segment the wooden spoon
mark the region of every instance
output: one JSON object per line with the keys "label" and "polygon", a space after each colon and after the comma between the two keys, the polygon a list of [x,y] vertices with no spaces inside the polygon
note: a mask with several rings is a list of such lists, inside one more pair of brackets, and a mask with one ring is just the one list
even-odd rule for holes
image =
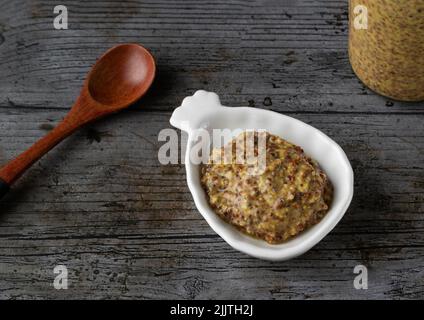
{"label": "wooden spoon", "polygon": [[64,139],[83,126],[99,118],[126,108],[145,94],[151,85],[155,77],[156,68],[154,58],[146,49],[136,44],[122,44],[109,49],[97,62],[88,74],[79,97],[67,116],[60,124],[26,151],[0,169],[0,199],[6,194],[12,184],[29,168],[44,155]]}

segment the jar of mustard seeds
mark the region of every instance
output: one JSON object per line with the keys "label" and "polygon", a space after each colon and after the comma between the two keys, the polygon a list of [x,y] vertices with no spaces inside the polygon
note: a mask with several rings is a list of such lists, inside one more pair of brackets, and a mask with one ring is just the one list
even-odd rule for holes
{"label": "jar of mustard seeds", "polygon": [[382,95],[401,101],[424,101],[424,0],[350,0],[349,9],[349,56],[352,67],[357,76],[371,89]]}

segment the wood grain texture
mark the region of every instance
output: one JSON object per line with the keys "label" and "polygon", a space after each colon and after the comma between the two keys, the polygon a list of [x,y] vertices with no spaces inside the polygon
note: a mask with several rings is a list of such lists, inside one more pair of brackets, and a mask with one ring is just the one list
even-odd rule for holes
{"label": "wood grain texture", "polygon": [[[365,89],[351,71],[347,56],[347,2],[340,0],[241,1],[63,1],[70,11],[69,30],[59,31],[52,27],[54,1],[22,1],[0,1],[0,165],[29,146],[62,119],[78,94],[84,77],[95,58],[105,49],[117,43],[132,41],[146,45],[158,58],[158,80],[148,97],[129,110],[90,126],[63,143],[32,168],[0,206],[0,298],[142,298],[194,299],[209,298],[303,299],[354,298],[424,298],[424,103],[408,104],[390,101]],[[226,105],[252,105],[289,114],[324,131],[343,147],[352,163],[355,173],[355,195],[350,209],[335,230],[311,251],[295,260],[277,263],[261,261],[234,251],[210,229],[195,208],[186,185],[184,168],[180,165],[161,165],[157,158],[159,130],[169,127],[170,114],[183,98],[200,88],[218,92]],[[67,264],[70,275],[70,289],[57,291],[53,287],[53,268],[58,264]],[[353,289],[353,267],[364,263],[369,269],[369,289],[360,291]]]}

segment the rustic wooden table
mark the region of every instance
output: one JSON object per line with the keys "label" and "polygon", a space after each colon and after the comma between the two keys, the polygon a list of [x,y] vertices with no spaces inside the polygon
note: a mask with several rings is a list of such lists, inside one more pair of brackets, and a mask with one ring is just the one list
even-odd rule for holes
{"label": "rustic wooden table", "polygon": [[[0,0],[0,163],[4,163],[46,133],[64,116],[76,97],[86,73],[99,54],[116,43],[135,42],[148,46],[157,58],[159,78],[148,97],[129,110],[96,123],[70,138],[36,165],[0,204],[0,298],[165,298],[169,299],[236,298],[268,299],[341,298],[424,298],[424,103],[397,103],[375,94],[362,85],[350,68],[347,51],[347,0],[149,1],[104,1]],[[184,97],[201,88],[216,91],[227,105],[248,105],[277,111],[305,121],[327,133],[344,148],[354,168],[356,178],[354,201],[341,223],[319,244],[305,255],[287,262],[272,263],[251,258],[232,249],[212,231],[196,210],[186,184],[183,165],[162,166],[158,161],[158,131],[168,127],[171,113]],[[69,30],[55,30],[53,7],[58,4],[67,5],[69,15]],[[55,290],[53,267],[66,264],[69,274],[69,290]],[[361,264],[368,268],[369,290],[355,290],[353,267]]]}

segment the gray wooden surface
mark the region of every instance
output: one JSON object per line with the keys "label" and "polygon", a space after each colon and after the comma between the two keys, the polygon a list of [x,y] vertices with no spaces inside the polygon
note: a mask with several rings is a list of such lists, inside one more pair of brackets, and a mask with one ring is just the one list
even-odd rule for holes
{"label": "gray wooden surface", "polygon": [[[350,69],[347,52],[347,0],[260,0],[100,1],[0,0],[0,163],[4,163],[42,136],[66,114],[77,94],[86,73],[99,54],[117,43],[138,42],[151,49],[158,61],[158,78],[149,96],[127,111],[94,124],[69,139],[49,154],[30,171],[0,205],[0,298],[85,298],[193,299],[226,298],[277,299],[380,298],[424,298],[424,104],[395,102],[379,96],[364,87]],[[157,158],[157,133],[167,126],[171,112],[183,98],[200,88],[216,91],[227,105],[248,105],[274,110],[308,122],[334,138],[345,150],[353,165],[356,177],[354,201],[344,218],[332,233],[308,253],[292,261],[273,263],[254,259],[233,250],[210,229],[195,208],[186,185],[184,169],[181,165],[161,166]],[[69,9],[69,30],[53,29],[53,6],[64,3]],[[53,289],[53,268],[59,264],[67,265],[69,272],[69,290]],[[367,266],[369,271],[369,290],[355,290],[353,268],[359,264]]]}

